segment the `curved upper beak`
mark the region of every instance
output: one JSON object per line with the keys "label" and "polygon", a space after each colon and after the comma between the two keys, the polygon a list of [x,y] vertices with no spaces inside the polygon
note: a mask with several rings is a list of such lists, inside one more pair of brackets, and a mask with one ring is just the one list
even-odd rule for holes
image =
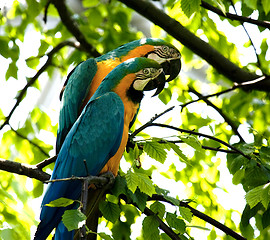
{"label": "curved upper beak", "polygon": [[168,79],[166,81],[168,82],[176,78],[178,75],[181,69],[181,62],[180,58],[176,58],[178,59],[171,59],[166,61],[162,63],[161,64],[162,67],[166,75],[170,75]]}
{"label": "curved upper beak", "polygon": [[150,81],[148,82],[144,89],[144,90],[148,91],[146,90],[151,90],[156,89],[156,91],[153,96],[155,96],[159,94],[164,88],[166,82],[166,78],[164,72],[162,71],[161,70],[160,74]]}

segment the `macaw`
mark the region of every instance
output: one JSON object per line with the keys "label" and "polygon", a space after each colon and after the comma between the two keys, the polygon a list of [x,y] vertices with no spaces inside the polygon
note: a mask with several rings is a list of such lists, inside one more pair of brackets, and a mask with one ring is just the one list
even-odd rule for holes
{"label": "macaw", "polygon": [[125,44],[114,50],[109,52],[108,53],[97,58],[91,58],[79,64],[68,76],[63,89],[60,95],[61,102],[61,106],[57,136],[56,147],[56,153],[58,153],[68,132],[80,114],[82,110],[97,89],[104,77],[115,67],[128,59],[136,57],[146,57],[154,60],[161,64],[166,75],[171,75],[167,80],[168,82],[177,77],[181,68],[180,53],[173,45],[164,41],[165,40],[150,38],[145,38],[147,39],[136,40],[132,42]]}
{"label": "macaw", "polygon": [[[114,68],[104,79],[84,108],[67,135],[59,152],[51,178],[52,179],[59,179],[77,176],[97,175],[102,172],[110,171],[116,176],[119,168],[119,164],[127,142],[128,138],[129,125],[136,113],[143,96],[143,91],[156,89],[155,95],[159,93],[164,87],[166,81],[164,72],[160,64],[151,59],[141,57],[127,60]],[[58,208],[45,206],[50,202],[61,197],[72,199],[79,199],[81,192],[81,181],[75,180],[66,181],[50,182],[42,202],[42,208],[40,216],[41,221],[35,234],[34,240],[45,240],[52,230],[56,227],[55,240],[73,240],[74,231],[67,231],[60,219],[67,207]]]}

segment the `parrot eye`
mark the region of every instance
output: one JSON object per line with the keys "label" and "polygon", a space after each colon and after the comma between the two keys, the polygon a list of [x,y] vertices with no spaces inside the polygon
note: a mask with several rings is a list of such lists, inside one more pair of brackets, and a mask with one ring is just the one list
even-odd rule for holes
{"label": "parrot eye", "polygon": [[143,70],[143,74],[146,74],[144,75],[149,76],[151,72],[151,70],[147,68],[146,68],[144,69]]}
{"label": "parrot eye", "polygon": [[164,52],[168,52],[169,51],[169,47],[165,45],[163,47],[162,45],[162,49]]}

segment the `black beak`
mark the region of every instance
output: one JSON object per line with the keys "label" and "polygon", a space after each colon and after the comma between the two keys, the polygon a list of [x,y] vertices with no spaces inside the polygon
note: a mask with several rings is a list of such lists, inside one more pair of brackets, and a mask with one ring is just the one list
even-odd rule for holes
{"label": "black beak", "polygon": [[153,96],[155,96],[159,94],[164,88],[166,80],[164,72],[162,71],[156,78],[148,82],[144,89],[144,90],[148,91],[146,90],[152,90],[156,88],[156,91]]}
{"label": "black beak", "polygon": [[168,79],[166,81],[168,82],[176,78],[178,75],[181,69],[181,62],[180,57],[179,59],[175,59],[166,61],[162,63],[161,64],[162,67],[166,75],[170,75]]}

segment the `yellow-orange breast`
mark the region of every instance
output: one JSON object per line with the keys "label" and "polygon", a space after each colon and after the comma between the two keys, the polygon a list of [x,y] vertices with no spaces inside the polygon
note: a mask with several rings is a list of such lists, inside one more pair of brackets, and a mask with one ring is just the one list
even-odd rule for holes
{"label": "yellow-orange breast", "polygon": [[114,90],[120,97],[121,98],[124,105],[124,124],[122,138],[120,146],[118,150],[115,155],[111,158],[109,160],[100,173],[104,173],[105,172],[110,171],[116,176],[118,172],[119,168],[120,161],[124,152],[128,139],[129,126],[135,115],[140,104],[132,102],[128,97],[127,98],[126,92],[132,83],[135,77],[135,74],[130,74],[123,78],[121,82]]}

